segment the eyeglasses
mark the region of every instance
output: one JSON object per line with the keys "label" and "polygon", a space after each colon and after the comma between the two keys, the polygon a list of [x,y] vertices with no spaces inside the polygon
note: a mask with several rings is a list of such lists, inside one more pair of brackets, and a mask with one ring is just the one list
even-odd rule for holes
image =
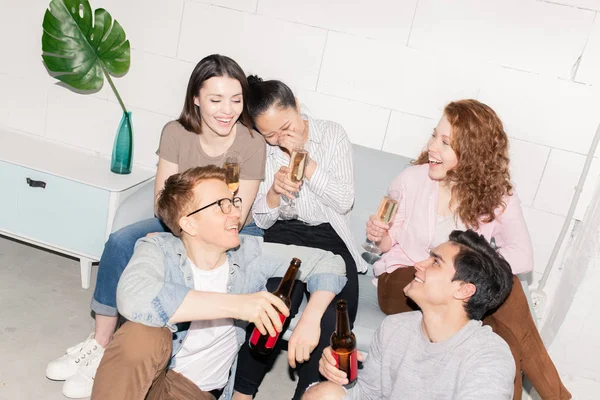
{"label": "eyeglasses", "polygon": [[223,198],[216,201],[194,211],[185,216],[188,217],[199,212],[216,204],[218,204],[221,210],[225,214],[229,214],[232,209],[232,204],[236,209],[240,210],[242,205],[242,199],[239,197],[233,197],[232,199],[228,198]]}

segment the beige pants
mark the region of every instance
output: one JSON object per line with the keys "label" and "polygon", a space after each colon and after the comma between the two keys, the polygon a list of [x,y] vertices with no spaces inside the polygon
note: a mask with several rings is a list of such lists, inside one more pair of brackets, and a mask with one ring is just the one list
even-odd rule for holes
{"label": "beige pants", "polygon": [[167,368],[171,356],[172,346],[172,333],[166,328],[155,328],[132,322],[126,322],[116,333],[113,340],[106,350],[96,374],[91,399],[96,400],[185,400],[189,399],[202,400],[216,400],[211,393],[202,391],[192,382],[181,374]]}

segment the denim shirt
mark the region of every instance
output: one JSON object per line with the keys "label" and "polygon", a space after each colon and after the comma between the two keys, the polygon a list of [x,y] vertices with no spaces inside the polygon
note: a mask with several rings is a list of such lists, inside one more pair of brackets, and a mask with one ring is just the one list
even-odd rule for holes
{"label": "denim shirt", "polygon": [[[122,275],[119,282],[117,292],[117,305],[120,314],[131,321],[154,327],[168,327],[173,333],[173,341],[170,368],[173,367],[174,356],[181,349],[188,331],[186,324],[173,324],[168,321],[180,306],[188,292],[194,289],[194,281],[192,268],[182,241],[169,233],[162,233],[138,240],[133,256]],[[341,257],[322,250],[304,247],[271,243],[264,243],[261,237],[240,235],[241,246],[227,252],[230,274],[227,286],[227,294],[247,294],[265,290],[266,281],[272,277],[280,277],[284,275],[292,258],[297,256],[302,262],[297,279],[307,283],[309,292],[324,290],[338,294],[346,284],[345,265]],[[245,331],[248,321],[234,320],[237,339],[240,346],[245,339]],[[229,381],[221,398],[230,399],[233,393],[233,379],[237,362],[237,357],[233,365]]]}

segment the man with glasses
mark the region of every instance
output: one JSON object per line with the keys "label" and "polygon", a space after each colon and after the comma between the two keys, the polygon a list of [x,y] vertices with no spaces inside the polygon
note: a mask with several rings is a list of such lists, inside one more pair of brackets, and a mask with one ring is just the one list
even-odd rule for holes
{"label": "man with glasses", "polygon": [[261,242],[262,238],[238,235],[242,203],[240,197],[233,197],[225,182],[225,170],[215,166],[193,168],[168,178],[157,202],[159,218],[177,235],[162,233],[139,240],[132,258],[120,279],[117,292],[118,311],[128,320],[116,333],[106,351],[96,374],[91,399],[214,399],[222,396],[231,397],[236,355],[245,337],[245,328],[248,322],[254,323],[260,332],[274,336],[283,327],[277,310],[288,316],[290,312],[281,300],[264,290],[267,279],[284,274],[292,258],[297,257],[303,261],[297,278],[306,282],[312,294],[289,344],[292,348],[288,353],[297,357],[289,363],[305,361],[318,342],[320,319],[328,305],[345,284],[345,267],[342,258],[321,250]]}

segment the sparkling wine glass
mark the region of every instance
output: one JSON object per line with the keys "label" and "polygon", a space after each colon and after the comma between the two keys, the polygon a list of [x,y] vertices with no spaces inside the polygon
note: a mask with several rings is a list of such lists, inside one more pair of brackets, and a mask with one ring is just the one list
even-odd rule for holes
{"label": "sparkling wine glass", "polygon": [[[394,190],[390,190],[381,200],[376,215],[381,222],[388,224],[393,220],[398,207],[399,193]],[[370,264],[372,264],[380,258],[382,253],[381,249],[374,243],[370,240],[368,238],[362,247],[365,251],[362,255],[363,259]]]}
{"label": "sparkling wine glass", "polygon": [[[308,151],[301,147],[295,147],[292,151],[290,158],[290,165],[289,163],[290,175],[289,177],[292,182],[297,183],[302,181],[304,177],[305,168],[308,161]],[[295,207],[295,199],[291,199],[288,203],[286,197],[282,195],[282,202],[285,203],[281,205],[279,213],[282,219],[298,219],[298,213]]]}
{"label": "sparkling wine glass", "polygon": [[240,174],[241,158],[238,152],[233,151],[229,151],[225,153],[225,157],[223,167],[226,171],[226,182],[229,188],[234,195],[239,187]]}

